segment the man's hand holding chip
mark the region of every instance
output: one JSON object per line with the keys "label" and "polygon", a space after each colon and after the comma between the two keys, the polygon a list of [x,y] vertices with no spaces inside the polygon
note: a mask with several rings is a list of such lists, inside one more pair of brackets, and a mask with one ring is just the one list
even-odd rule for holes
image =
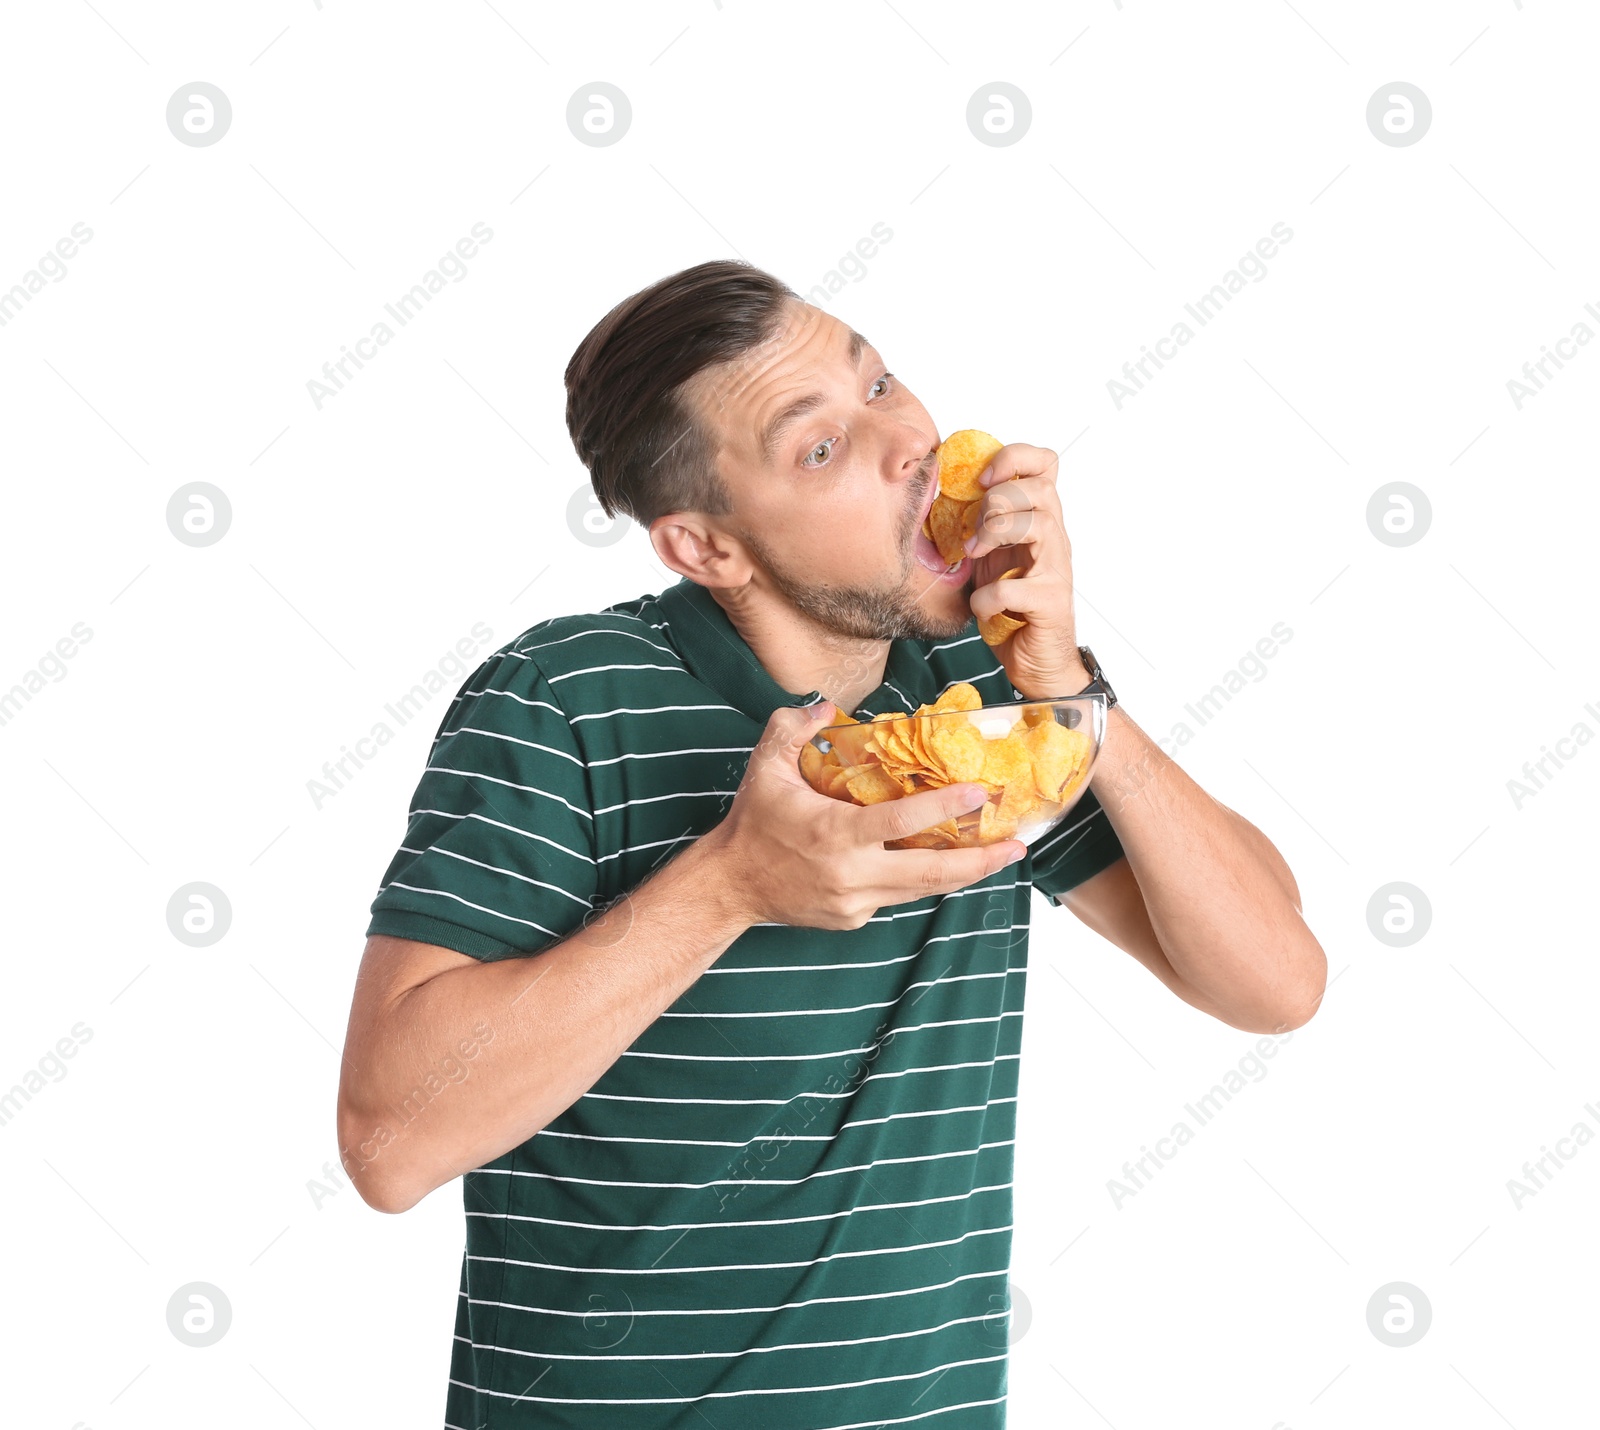
{"label": "man's hand holding chip", "polygon": [[979,479],[984,491],[976,533],[965,545],[974,562],[974,588],[969,605],[980,623],[1009,611],[1026,620],[994,648],[1015,689],[1030,699],[1073,695],[1089,682],[1076,639],[1070,540],[1067,535],[1057,486],[1058,456],[1053,450],[1011,443],[999,449]]}
{"label": "man's hand holding chip", "polygon": [[837,715],[831,701],[804,707],[780,707],[771,715],[724,820],[704,836],[724,873],[724,894],[750,924],[765,922],[839,930],[861,928],[879,908],[953,892],[986,878],[1027,852],[1020,840],[1006,839],[986,846],[945,850],[883,848],[885,841],[900,838],[977,808],[989,794],[981,784],[955,784],[864,807],[822,796],[805,781],[798,764],[800,749]]}

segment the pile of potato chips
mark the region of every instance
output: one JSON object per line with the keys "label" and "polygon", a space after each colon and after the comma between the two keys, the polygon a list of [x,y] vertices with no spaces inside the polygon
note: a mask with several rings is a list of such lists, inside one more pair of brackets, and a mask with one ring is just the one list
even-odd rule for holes
{"label": "pile of potato chips", "polygon": [[[892,711],[861,723],[840,712],[841,721],[818,736],[830,745],[826,753],[814,742],[801,749],[800,771],[819,793],[864,806],[955,783],[975,783],[990,791],[990,800],[978,809],[886,844],[890,848],[947,848],[976,846],[1031,833],[1054,820],[1079,793],[1095,749],[1089,733],[1063,725],[1049,703],[984,710],[979,692],[969,683],[959,683],[911,715]],[[1012,715],[1011,729],[1002,734],[988,733],[984,727]],[[983,715],[982,726],[969,716],[972,711]]]}
{"label": "pile of potato chips", "polygon": [[[964,542],[976,533],[979,509],[985,490],[977,480],[1003,444],[989,434],[972,428],[952,433],[938,448],[939,474],[939,494],[935,499],[922,529],[948,564],[955,565],[965,556]],[[984,643],[995,647],[1027,622],[1002,612],[978,623]],[[1003,572],[1001,581],[1022,575],[1022,567]]]}

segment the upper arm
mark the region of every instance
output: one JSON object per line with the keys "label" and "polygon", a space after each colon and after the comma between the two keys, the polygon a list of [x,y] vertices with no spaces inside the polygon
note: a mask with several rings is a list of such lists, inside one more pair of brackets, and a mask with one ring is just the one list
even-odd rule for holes
{"label": "upper arm", "polygon": [[446,947],[387,935],[370,935],[367,940],[356,979],[347,1029],[340,1083],[341,1103],[352,1089],[352,1078],[368,1060],[366,1050],[383,1034],[385,1021],[395,1004],[409,992],[445,972],[480,964],[482,960]]}
{"label": "upper arm", "polygon": [[485,961],[529,956],[569,934],[586,919],[600,890],[585,758],[548,681],[534,662],[507,653],[482,665],[469,680],[442,725],[415,791],[406,831],[370,906],[369,937],[387,936],[388,944],[444,948]]}
{"label": "upper arm", "polygon": [[442,973],[480,963],[479,959],[440,945],[380,934],[368,937],[357,975],[352,1007],[352,1028],[359,1014],[364,1022],[369,1022],[405,994]]}
{"label": "upper arm", "polygon": [[1141,888],[1125,855],[1095,875],[1056,896],[1056,901],[1073,912],[1081,922],[1136,959],[1179,997],[1199,1008],[1194,992],[1172,967],[1153,928]]}

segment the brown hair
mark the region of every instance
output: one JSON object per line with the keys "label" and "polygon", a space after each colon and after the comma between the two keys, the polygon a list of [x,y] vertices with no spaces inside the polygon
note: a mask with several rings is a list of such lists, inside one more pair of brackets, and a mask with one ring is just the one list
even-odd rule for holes
{"label": "brown hair", "polygon": [[623,512],[644,526],[663,513],[684,510],[727,515],[732,503],[715,469],[716,442],[696,419],[684,385],[707,368],[734,361],[772,339],[781,330],[786,302],[799,296],[775,277],[743,261],[717,260],[696,265],[662,279],[618,303],[585,335],[565,369],[567,426],[578,455],[588,469],[597,500],[608,516]]}

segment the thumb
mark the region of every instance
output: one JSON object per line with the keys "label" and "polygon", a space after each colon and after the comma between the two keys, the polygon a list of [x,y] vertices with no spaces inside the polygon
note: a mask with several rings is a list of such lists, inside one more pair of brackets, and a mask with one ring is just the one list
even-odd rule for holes
{"label": "thumb", "polygon": [[821,698],[807,705],[777,707],[769,718],[766,734],[772,737],[773,743],[785,747],[792,753],[809,740],[819,730],[837,718],[837,707],[830,699]]}
{"label": "thumb", "polygon": [[752,753],[752,764],[763,758],[778,758],[785,766],[793,765],[801,748],[808,743],[818,730],[836,718],[837,708],[832,701],[824,698],[803,706],[780,706],[771,713],[757,747]]}

